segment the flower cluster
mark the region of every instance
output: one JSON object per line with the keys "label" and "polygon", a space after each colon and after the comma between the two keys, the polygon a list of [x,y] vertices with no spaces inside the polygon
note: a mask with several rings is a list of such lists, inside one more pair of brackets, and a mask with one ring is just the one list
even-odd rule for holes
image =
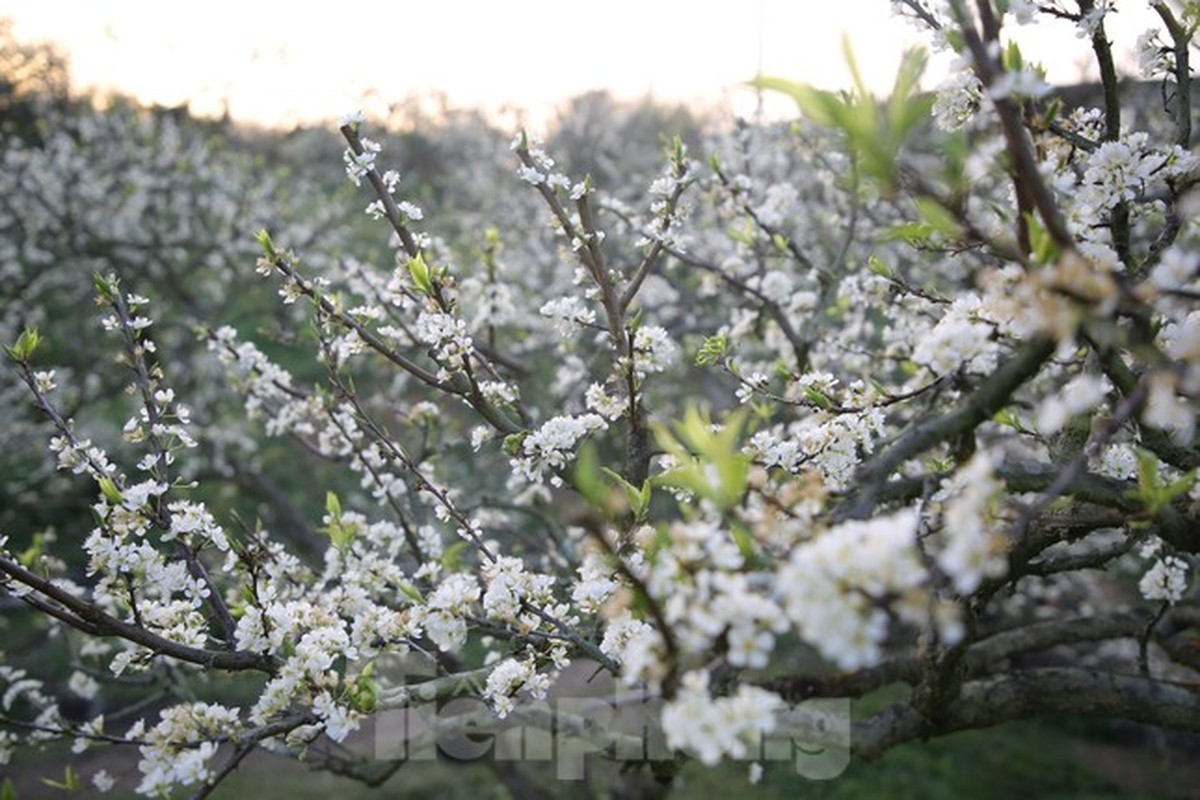
{"label": "flower cluster", "polygon": [[574,449],[584,437],[608,427],[606,421],[596,413],[576,416],[563,415],[550,419],[536,430],[526,435],[520,445],[520,454],[512,459],[510,463],[514,472],[530,482],[541,483],[547,471],[551,472],[550,483],[555,486],[562,486],[562,481],[557,472],[565,467],[573,456]]}
{"label": "flower cluster", "polygon": [[763,738],[774,731],[777,725],[776,715],[783,710],[783,702],[777,695],[762,689],[745,685],[740,686],[734,695],[714,698],[710,693],[709,676],[706,671],[692,671],[683,676],[681,688],[676,698],[666,704],[662,713],[662,727],[670,748],[692,752],[705,764],[714,765],[724,758],[744,758],[751,753],[761,752]]}
{"label": "flower cluster", "polygon": [[147,743],[140,748],[142,759],[138,766],[143,778],[137,789],[140,794],[151,796],[162,795],[177,786],[188,786],[203,782],[210,777],[209,763],[217,753],[217,743],[211,739],[221,736],[236,735],[243,727],[237,710],[210,703],[193,703],[178,705],[163,711],[160,722],[144,734]]}
{"label": "flower cluster", "polygon": [[1155,560],[1151,567],[1138,582],[1138,588],[1142,596],[1147,600],[1175,603],[1181,600],[1187,587],[1188,563],[1176,555],[1165,555]]}
{"label": "flower cluster", "polygon": [[553,321],[556,333],[561,336],[565,336],[575,331],[579,327],[594,325],[596,318],[595,310],[587,307],[579,297],[572,295],[547,302],[540,307],[539,313]]}
{"label": "flower cluster", "polygon": [[357,186],[361,185],[362,178],[375,168],[375,162],[383,146],[378,142],[365,138],[361,140],[362,146],[362,152],[356,154],[352,148],[347,148],[343,154],[347,177]]}
{"label": "flower cluster", "polygon": [[532,660],[519,660],[510,658],[501,662],[494,667],[488,676],[482,696],[493,708],[500,718],[506,717],[514,708],[514,698],[519,694],[524,692],[536,699],[544,698],[549,687],[549,678],[544,674],[538,672]]}
{"label": "flower cluster", "polygon": [[964,595],[972,593],[985,578],[996,578],[1003,574],[1007,566],[1005,538],[998,528],[996,505],[1004,487],[993,477],[994,463],[985,450],[972,457],[942,489],[949,496],[945,502],[943,529],[946,542],[937,555],[937,564],[952,580],[956,591]]}
{"label": "flower cluster", "polygon": [[1103,402],[1111,388],[1108,378],[1087,374],[1082,374],[1073,378],[1065,384],[1060,392],[1044,399],[1038,406],[1036,414],[1036,426],[1039,432],[1046,434],[1057,433],[1073,417],[1093,410]]}
{"label": "flower cluster", "polygon": [[449,314],[440,312],[422,312],[417,319],[415,332],[418,339],[431,346],[433,355],[440,365],[439,380],[448,381],[450,376],[463,368],[473,348],[473,339],[467,334],[466,322]]}
{"label": "flower cluster", "polygon": [[993,326],[982,320],[979,314],[983,301],[972,295],[955,301],[934,327],[919,342],[912,354],[912,360],[927,367],[936,375],[945,375],[963,367],[972,372],[987,374],[996,368],[999,354],[997,346],[992,340]]}
{"label": "flower cluster", "polygon": [[846,522],[820,533],[811,541],[795,548],[787,562],[779,566],[775,581],[785,612],[802,638],[841,669],[851,670],[873,665],[883,657],[883,643],[889,632],[888,601],[895,597],[894,612],[902,619],[920,624],[926,619],[928,598],[923,589],[929,579],[917,548],[917,511],[906,510],[867,521]]}
{"label": "flower cluster", "polygon": [[946,79],[938,88],[933,108],[934,120],[941,129],[948,131],[958,130],[966,124],[980,107],[983,95],[981,83],[967,64],[959,62]]}

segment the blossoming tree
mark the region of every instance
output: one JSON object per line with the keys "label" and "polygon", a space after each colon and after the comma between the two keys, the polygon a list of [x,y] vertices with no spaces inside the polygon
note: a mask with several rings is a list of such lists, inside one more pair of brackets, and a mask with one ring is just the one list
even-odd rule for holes
{"label": "blossoming tree", "polygon": [[[0,752],[51,738],[140,751],[140,794],[208,793],[258,747],[374,782],[414,755],[413,745],[472,730],[541,729],[634,765],[643,790],[666,792],[682,760],[771,759],[799,744],[870,758],[907,741],[1048,713],[1098,714],[1180,729],[1200,728],[1200,605],[1189,579],[1200,547],[1195,400],[1200,393],[1200,254],[1189,62],[1200,12],[1194,3],[1150,2],[1162,26],[1138,40],[1142,69],[1162,90],[1160,108],[1132,131],[1105,24],[1115,1],[896,0],[892,5],[958,58],[933,97],[917,92],[922,55],[907,55],[888,100],[763,78],[758,86],[794,97],[804,119],[790,128],[743,125],[710,139],[703,165],[678,140],[638,204],[557,169],[553,155],[524,132],[512,141],[513,187],[534,217],[448,243],[403,184],[360,114],[342,120],[346,171],[395,253],[383,266],[311,258],[276,222],[258,235],[258,273],[278,283],[283,302],[306,309],[324,379],[308,386],[268,356],[253,335],[213,319],[201,337],[262,428],[352,472],[358,484],[340,492],[313,486],[326,511],[312,526],[328,547],[308,558],[268,529],[204,501],[188,467],[199,440],[136,277],[99,272],[94,287],[136,407],[122,428],[128,452],[110,452],[81,435],[57,400],[56,375],[38,360],[42,335],[29,327],[7,348],[11,363],[47,424],[58,465],[94,486],[93,519],[71,537],[87,563],[73,571],[67,552],[37,547],[0,552],[0,591],[32,609],[70,646],[80,695],[139,674],[164,677],[170,702],[72,719],[40,676],[1,666]],[[1091,45],[1102,82],[1098,107],[1065,107],[1005,32],[1048,16],[1071,21]],[[640,697],[642,717],[602,724],[569,701],[603,674],[621,697]],[[255,688],[249,702],[188,699],[194,682],[226,673]],[[852,717],[814,701],[855,698],[898,685],[903,697],[879,712]],[[374,724],[376,749],[354,758],[336,745]],[[380,720],[404,719],[405,748],[384,741]]]}

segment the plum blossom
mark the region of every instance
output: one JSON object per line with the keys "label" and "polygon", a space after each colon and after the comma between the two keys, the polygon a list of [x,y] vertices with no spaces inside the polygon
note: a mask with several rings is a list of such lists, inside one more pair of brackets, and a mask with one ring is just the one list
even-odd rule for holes
{"label": "plum blossom", "polygon": [[945,543],[937,555],[937,564],[953,581],[956,591],[964,595],[974,592],[985,578],[999,577],[1007,568],[1005,540],[994,521],[995,507],[1002,493],[1002,486],[994,476],[994,467],[991,456],[985,451],[980,451],[943,487],[951,495],[946,502],[943,523]]}
{"label": "plum blossom", "polygon": [[544,698],[549,687],[549,676],[538,672],[532,659],[519,660],[510,658],[497,664],[488,676],[482,697],[490,703],[500,718],[504,718],[515,708],[514,699],[520,693],[527,692],[536,699]]}
{"label": "plum blossom", "polygon": [[346,148],[343,154],[343,159],[345,163],[347,176],[356,186],[361,185],[361,180],[374,168],[376,160],[382,148],[380,143],[364,137],[361,141],[363,152],[357,154],[350,148]]}
{"label": "plum blossom", "polygon": [[1169,81],[1175,81],[1173,52],[1171,48],[1164,44],[1161,38],[1161,32],[1157,29],[1152,28],[1147,30],[1138,36],[1135,47],[1139,71],[1142,77],[1149,80],[1153,80],[1162,77]]}
{"label": "plum blossom", "polygon": [[444,652],[457,651],[465,643],[467,631],[466,617],[481,595],[480,587],[473,576],[457,573],[446,577],[428,599],[425,605],[417,610],[415,619],[424,629],[427,636]]}
{"label": "plum blossom", "polygon": [[773,732],[777,725],[776,715],[783,710],[784,704],[777,695],[756,687],[741,685],[733,696],[711,697],[708,671],[689,671],[683,676],[678,694],[663,707],[661,724],[670,748],[690,751],[706,765],[714,765],[724,757],[743,758],[751,753],[760,752],[763,737]]}
{"label": "plum blossom", "polygon": [[[580,440],[590,434],[608,428],[605,420],[596,413],[576,416],[565,415],[552,418],[535,431],[527,435],[522,442],[520,455],[511,459],[512,470],[531,482],[540,483],[547,471],[554,472],[566,466]],[[556,474],[552,474],[550,479],[551,485],[560,486],[563,480]]]}
{"label": "plum blossom", "polygon": [[461,368],[473,349],[473,338],[467,334],[466,322],[447,313],[423,311],[418,317],[415,330],[417,338],[432,347],[434,356],[440,364],[439,379],[448,380],[451,374]]}
{"label": "plum blossom", "polygon": [[621,680],[629,686],[643,680],[654,682],[661,678],[663,670],[662,660],[663,640],[658,631],[646,621],[634,618],[627,610],[608,622],[600,646],[601,652],[613,659],[621,666]]}
{"label": "plum blossom", "polygon": [[639,328],[634,335],[632,344],[633,352],[633,369],[638,378],[644,378],[647,374],[661,372],[670,366],[676,357],[679,349],[665,329],[657,326],[645,326]]}
{"label": "plum blossom", "polygon": [[579,327],[594,325],[596,318],[596,313],[594,309],[587,308],[579,297],[571,295],[550,301],[541,306],[539,313],[553,321],[555,331],[560,335],[566,335],[575,331]]}
{"label": "plum blossom", "polygon": [[1181,558],[1173,555],[1167,555],[1156,560],[1149,570],[1143,575],[1138,584],[1139,591],[1146,600],[1175,603],[1182,599],[1187,586],[1188,563]]}
{"label": "plum blossom", "polygon": [[1092,410],[1102,403],[1112,386],[1106,377],[1089,374],[1081,374],[1072,379],[1058,392],[1042,401],[1038,407],[1036,415],[1036,426],[1039,432],[1046,435],[1060,431],[1070,418]]}
{"label": "plum blossom", "polygon": [[935,123],[943,130],[950,131],[956,130],[964,126],[978,109],[983,95],[981,83],[967,64],[959,62],[938,88],[933,109]]}
{"label": "plum blossom", "polygon": [[926,336],[922,337],[912,355],[913,361],[926,366],[936,375],[946,374],[965,366],[971,371],[986,374],[995,368],[998,358],[998,348],[992,340],[993,327],[980,319],[981,301],[977,296],[969,295],[954,301],[949,310]]}
{"label": "plum blossom", "polygon": [[614,578],[614,569],[609,559],[597,553],[589,553],[577,571],[579,578],[572,591],[572,600],[585,612],[594,613],[600,610],[601,606],[610,598],[620,585]]}
{"label": "plum blossom", "polygon": [[330,692],[322,692],[313,700],[312,707],[315,714],[324,720],[325,732],[333,741],[338,742],[344,741],[349,734],[360,727],[360,713],[335,702]]}
{"label": "plum blossom", "polygon": [[844,670],[874,665],[882,656],[882,643],[888,631],[888,617],[876,603],[888,596],[900,596],[916,590],[929,578],[916,549],[917,513],[912,508],[870,520],[846,522],[822,532],[811,541],[796,547],[788,560],[777,569],[776,586],[787,615],[803,639]]}

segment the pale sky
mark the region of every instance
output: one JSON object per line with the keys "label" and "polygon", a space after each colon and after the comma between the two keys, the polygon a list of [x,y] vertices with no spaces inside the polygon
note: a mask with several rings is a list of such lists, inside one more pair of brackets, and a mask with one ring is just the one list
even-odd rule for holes
{"label": "pale sky", "polygon": [[[0,15],[13,19],[19,40],[54,40],[69,54],[76,83],[82,86],[114,86],[145,101],[172,105],[188,101],[195,113],[220,113],[227,105],[234,118],[278,125],[333,118],[356,108],[382,108],[407,96],[442,92],[454,106],[520,107],[542,118],[562,99],[591,89],[606,89],[621,97],[692,101],[746,113],[753,105],[753,94],[738,85],[759,71],[834,89],[849,83],[840,50],[842,33],[846,33],[873,88],[885,92],[903,47],[919,38],[910,26],[891,17],[889,0],[605,0],[585,3],[568,0],[420,0],[333,2],[245,0],[0,0]],[[1044,38],[1027,46],[1027,56],[1045,61],[1058,81],[1075,81],[1084,43],[1075,39],[1068,26],[1060,25],[1053,47]],[[1143,0],[1122,0],[1113,33],[1118,52],[1131,51],[1136,35],[1154,22]],[[925,85],[937,83],[932,71]]]}

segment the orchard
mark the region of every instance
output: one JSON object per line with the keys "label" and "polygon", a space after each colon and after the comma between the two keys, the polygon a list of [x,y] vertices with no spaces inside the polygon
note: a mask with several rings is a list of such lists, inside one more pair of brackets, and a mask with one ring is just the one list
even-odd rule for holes
{"label": "orchard", "polygon": [[[761,76],[752,85],[796,101],[795,122],[697,124],[666,114],[628,115],[609,138],[560,127],[559,144],[521,130],[504,137],[470,117],[425,138],[412,109],[405,137],[356,112],[339,121],[340,189],[315,174],[335,139],[289,138],[290,167],[264,144],[135,107],[85,108],[41,96],[0,139],[0,328],[7,356],[0,405],[8,452],[0,455],[0,764],[56,745],[71,760],[99,750],[134,753],[135,775],[67,765],[52,785],[148,796],[209,797],[258,750],[375,786],[426,759],[486,759],[512,796],[554,796],[607,760],[621,767],[603,791],[623,797],[667,796],[686,766],[741,762],[753,782],[771,769],[818,781],[905,744],[1040,716],[1089,716],[1184,732],[1200,730],[1200,601],[1194,576],[1199,552],[1200,196],[1191,75],[1200,3],[1150,1],[1160,25],[1133,42],[1113,42],[1105,25],[1133,0],[892,0],[890,10],[924,31],[930,51],[954,58],[947,78],[925,87],[925,51],[907,53],[887,98]],[[1009,35],[1030,24],[1088,41],[1100,83],[1087,104],[1070,101]],[[1118,46],[1137,50],[1139,76],[1118,75]],[[397,153],[441,170],[436,191]]]}

